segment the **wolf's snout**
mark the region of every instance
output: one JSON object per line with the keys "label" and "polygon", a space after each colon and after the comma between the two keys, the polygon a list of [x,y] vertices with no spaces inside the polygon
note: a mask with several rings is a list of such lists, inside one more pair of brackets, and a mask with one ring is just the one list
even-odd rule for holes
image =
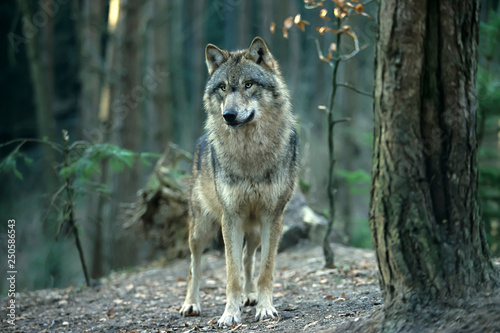
{"label": "wolf's snout", "polygon": [[223,112],[223,118],[224,118],[226,122],[233,122],[235,121],[237,117],[237,113],[233,110],[231,109]]}

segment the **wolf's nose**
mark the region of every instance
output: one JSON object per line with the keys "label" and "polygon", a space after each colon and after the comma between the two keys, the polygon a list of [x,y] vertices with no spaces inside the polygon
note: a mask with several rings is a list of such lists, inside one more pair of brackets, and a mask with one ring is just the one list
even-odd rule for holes
{"label": "wolf's nose", "polygon": [[236,120],[237,114],[234,110],[230,109],[223,112],[223,118],[228,122],[234,122]]}

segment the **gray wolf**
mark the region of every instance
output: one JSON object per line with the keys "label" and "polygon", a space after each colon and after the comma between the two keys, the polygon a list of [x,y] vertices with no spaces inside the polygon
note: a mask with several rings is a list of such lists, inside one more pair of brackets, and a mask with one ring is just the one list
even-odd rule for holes
{"label": "gray wolf", "polygon": [[[188,278],[186,299],[179,313],[184,316],[200,314],[199,290],[201,254],[221,226],[225,249],[227,276],[225,311],[218,321],[220,327],[233,325],[241,321],[241,305],[256,305],[256,320],[276,317],[278,313],[273,306],[273,285],[275,260],[283,222],[283,213],[295,187],[298,171],[296,122],[291,110],[289,93],[276,62],[263,39],[257,36],[247,50],[228,52],[211,44],[207,45],[205,53],[209,75],[203,99],[207,115],[206,134],[197,141],[193,163],[190,201],[189,244],[191,252],[191,264]],[[261,244],[261,264],[257,281],[253,280],[255,252]],[[244,283],[240,280],[243,271]]]}

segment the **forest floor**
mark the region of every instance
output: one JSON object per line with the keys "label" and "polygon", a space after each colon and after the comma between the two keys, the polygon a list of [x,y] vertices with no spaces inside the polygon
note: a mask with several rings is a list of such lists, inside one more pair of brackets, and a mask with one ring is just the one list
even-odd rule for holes
{"label": "forest floor", "polygon": [[[224,310],[225,302],[225,263],[223,254],[219,250],[205,253],[202,260],[203,278],[201,290],[202,316],[183,318],[178,313],[185,297],[189,259],[176,260],[165,266],[154,264],[125,272],[113,273],[102,281],[102,285],[91,288],[82,287],[41,290],[17,294],[16,326],[6,324],[6,298],[0,299],[1,332],[116,332],[120,333],[139,332],[214,332],[222,330],[217,327],[217,320]],[[259,322],[254,321],[255,307],[242,307],[242,323],[223,330],[243,332],[314,332],[333,329],[343,324],[348,326],[381,308],[382,298],[377,279],[377,268],[373,251],[352,248],[335,244],[336,268],[324,269],[322,249],[307,242],[278,254],[275,275],[274,304],[280,315],[278,319],[270,319]],[[338,328],[343,332],[352,331],[348,329]]]}

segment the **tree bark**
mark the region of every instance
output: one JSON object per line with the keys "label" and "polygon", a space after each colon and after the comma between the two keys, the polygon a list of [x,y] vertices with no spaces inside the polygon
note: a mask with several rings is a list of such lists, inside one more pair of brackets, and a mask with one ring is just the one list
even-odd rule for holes
{"label": "tree bark", "polygon": [[[141,3],[136,1],[129,0],[123,3],[122,9],[124,12],[125,18],[124,38],[122,60],[122,69],[124,71],[122,91],[118,99],[118,105],[123,107],[123,112],[118,119],[114,119],[119,127],[119,139],[121,147],[138,153],[141,149],[143,117],[141,108],[139,106],[147,93],[141,82],[139,66],[139,22],[141,7]],[[133,167],[120,177],[121,178],[117,187],[117,199],[121,202],[129,202],[135,200],[136,192],[140,187],[139,182],[139,163],[135,163]]]}
{"label": "tree bark", "polygon": [[82,132],[84,139],[94,142],[103,142],[102,134],[98,130],[98,115],[100,94],[102,77],[102,50],[101,43],[104,30],[103,23],[103,2],[87,0],[82,3],[81,10],[81,26],[79,30],[80,44],[80,67],[81,97],[80,108]]}
{"label": "tree bark", "polygon": [[376,54],[374,146],[370,211],[370,221],[380,274],[380,284],[383,292],[386,317],[399,310],[413,311],[436,301],[451,302],[455,299],[471,296],[480,289],[491,287],[499,277],[491,261],[482,221],[479,214],[477,199],[478,181],[477,166],[476,115],[476,83],[479,2],[471,0],[411,1],[382,0],[379,6],[379,29]]}
{"label": "tree bark", "polygon": [[[17,0],[22,16],[23,28],[23,32],[26,37],[26,47],[30,69],[31,78],[33,86],[36,109],[37,126],[38,136],[51,141],[56,141],[55,128],[55,122],[53,114],[53,90],[52,41],[53,15],[49,15],[42,11],[36,12],[41,15],[34,16],[35,10],[28,0]],[[52,164],[57,163],[58,159],[54,150],[46,145],[42,145],[43,183],[47,192],[52,191],[58,181],[54,170]],[[40,17],[46,20],[40,22]]]}
{"label": "tree bark", "polygon": [[[171,38],[170,45],[176,45],[169,48],[169,55],[171,59],[169,69],[169,77],[167,78],[175,93],[172,94],[173,100],[173,106],[175,111],[173,115],[174,121],[174,142],[192,142],[193,138],[188,138],[191,132],[184,129],[184,120],[182,117],[190,114],[189,106],[184,76],[186,70],[185,66],[186,58],[191,55],[186,55],[184,48],[185,34],[182,17],[183,15],[183,0],[174,0],[172,3],[172,10],[169,15],[171,34]],[[192,147],[192,145],[186,144],[186,147]]]}
{"label": "tree bark", "polygon": [[[155,141],[156,141],[161,152],[166,149],[168,142],[173,140],[174,122],[173,116],[172,93],[172,88],[168,78],[154,78],[158,81],[158,85],[153,91],[153,95],[154,111],[158,120],[159,126],[156,127]],[[168,22],[168,15],[172,13],[172,3],[161,0],[154,0],[154,26],[153,30],[154,38],[154,57],[155,69],[164,72],[168,72],[169,56],[169,47],[171,31]]]}
{"label": "tree bark", "polygon": [[190,91],[192,92],[192,96],[190,106],[192,108],[194,116],[191,120],[191,140],[187,142],[192,146],[194,143],[193,139],[202,135],[205,116],[205,112],[203,107],[202,98],[204,91],[207,74],[204,54],[206,43],[205,44],[206,18],[206,4],[204,0],[197,0],[190,11],[192,24],[192,32],[191,39],[193,43],[192,50],[194,56],[190,57],[194,80],[192,82]]}

